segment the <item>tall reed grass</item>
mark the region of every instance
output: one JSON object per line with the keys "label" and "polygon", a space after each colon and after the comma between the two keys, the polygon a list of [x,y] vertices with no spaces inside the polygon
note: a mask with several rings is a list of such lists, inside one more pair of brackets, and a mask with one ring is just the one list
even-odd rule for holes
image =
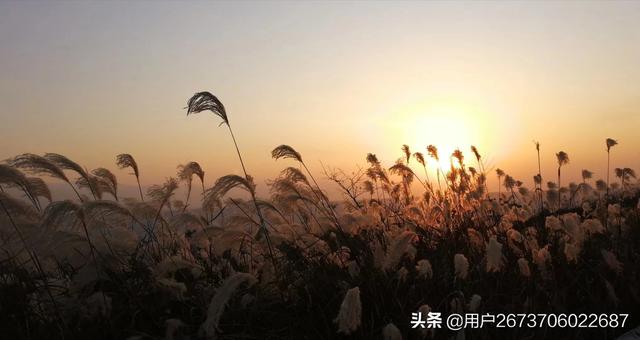
{"label": "tall reed grass", "polygon": [[[3,336],[9,339],[29,338],[72,339],[79,338],[258,339],[415,339],[469,336],[478,339],[501,338],[610,338],[640,323],[637,261],[640,256],[640,188],[633,169],[613,164],[618,183],[609,183],[612,147],[618,142],[607,138],[607,179],[597,179],[592,187],[593,172],[581,170],[582,183],[562,186],[570,156],[564,151],[557,152],[557,181],[548,183],[544,194],[540,143],[535,142],[538,168],[533,170],[534,191],[502,169],[495,170],[499,186],[489,193],[482,154],[472,146],[470,163],[463,150],[442,156],[435,145],[426,146],[426,155],[402,145],[397,161],[386,162],[370,152],[364,159],[368,166],[350,173],[337,169],[324,169],[324,173],[343,196],[331,199],[299,152],[285,143],[272,149],[273,160],[289,162],[275,179],[267,181],[268,196],[259,195],[253,178],[248,172],[223,103],[210,92],[198,92],[187,101],[187,115],[207,111],[220,118],[230,134],[240,165],[240,175],[230,174],[218,178],[207,188],[204,170],[195,160],[178,166],[176,177],[148,187],[145,196],[140,181],[141,169],[131,154],[117,155],[115,167],[131,170],[136,179],[139,197],[123,197],[116,174],[104,166],[90,171],[61,154],[20,154],[0,164],[0,305]],[[410,317],[416,311],[499,313],[631,313],[626,329],[478,329],[453,333],[443,329],[411,329]],[[54,178],[74,189],[76,199],[60,201],[42,178]],[[193,180],[200,181],[201,195],[192,193]],[[449,156],[451,168],[445,171],[439,161]],[[184,197],[176,195],[181,185],[187,190]],[[426,163],[436,162],[434,175]]]}

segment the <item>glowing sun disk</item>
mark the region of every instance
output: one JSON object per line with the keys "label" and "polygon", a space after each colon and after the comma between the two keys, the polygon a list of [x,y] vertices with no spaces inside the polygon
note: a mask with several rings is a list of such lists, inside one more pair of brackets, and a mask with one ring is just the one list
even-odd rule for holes
{"label": "glowing sun disk", "polygon": [[[415,114],[408,120],[410,125],[406,132],[405,137],[409,144],[413,152],[419,151],[428,156],[425,149],[427,145],[435,145],[438,149],[439,159],[440,157],[439,166],[446,170],[450,165],[450,156],[456,149],[460,149],[465,155],[469,155],[470,146],[474,143],[474,134],[470,126],[472,117],[463,111],[458,110],[454,108],[437,108],[423,114]],[[434,160],[430,158],[428,160],[435,168]],[[457,161],[454,161],[454,165],[457,165]]]}

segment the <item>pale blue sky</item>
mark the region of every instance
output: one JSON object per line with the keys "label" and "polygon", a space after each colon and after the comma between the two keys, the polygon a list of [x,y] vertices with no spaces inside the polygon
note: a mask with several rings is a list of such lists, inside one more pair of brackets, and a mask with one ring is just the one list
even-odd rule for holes
{"label": "pale blue sky", "polygon": [[[287,143],[298,149],[317,172],[321,163],[344,167],[363,162],[367,151],[390,163],[400,156],[400,146],[405,142],[421,152],[428,143],[465,147],[467,143],[478,144],[493,164],[528,182],[536,171],[532,139],[542,142],[546,172],[553,173],[555,152],[563,149],[572,157],[567,175],[576,178],[583,167],[602,175],[604,137],[621,139],[617,150],[619,166],[639,167],[640,85],[640,2],[571,2],[564,2],[172,2],[0,2],[0,136],[0,160],[24,152],[60,152],[91,168],[99,166],[112,167],[116,153],[130,152],[139,160],[146,183],[157,182],[174,173],[176,164],[192,160],[200,161],[211,178],[239,170],[228,136],[213,117],[184,117],[184,103],[194,91],[208,90],[217,94],[227,106],[250,170],[260,179],[274,176],[285,164],[270,160],[269,151],[278,144]],[[457,116],[465,135],[440,120],[438,114]],[[131,181],[122,172],[122,182]]]}

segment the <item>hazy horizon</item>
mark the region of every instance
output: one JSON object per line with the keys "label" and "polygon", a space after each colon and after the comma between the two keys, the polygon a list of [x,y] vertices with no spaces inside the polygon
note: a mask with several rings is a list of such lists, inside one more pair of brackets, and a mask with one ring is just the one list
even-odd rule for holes
{"label": "hazy horizon", "polygon": [[[322,164],[350,170],[357,164],[364,166],[366,153],[374,153],[389,167],[401,154],[401,144],[408,144],[415,153],[434,143],[444,154],[459,146],[473,166],[469,145],[477,145],[491,170],[497,167],[530,185],[537,170],[534,140],[541,142],[544,180],[555,180],[555,153],[563,149],[572,161],[562,170],[566,183],[579,180],[581,169],[593,170],[595,179],[606,177],[605,137],[620,141],[612,153],[612,167],[640,168],[640,141],[636,134],[640,121],[640,2],[531,2],[281,3],[153,3],[17,3],[0,3],[0,67],[1,133],[0,160],[26,152],[63,154],[90,169],[101,166],[115,171],[123,185],[135,185],[134,177],[114,166],[117,153],[131,153],[140,164],[142,185],[156,184],[175,174],[176,166],[193,160],[203,165],[209,186],[218,176],[242,172],[230,140],[217,117],[205,113],[186,118],[185,104],[194,91],[211,91],[225,103],[249,170],[264,195],[266,181],[291,162],[272,160],[269,153],[276,145],[287,144],[299,151],[319,178]],[[495,175],[489,174],[491,190],[496,190]]]}

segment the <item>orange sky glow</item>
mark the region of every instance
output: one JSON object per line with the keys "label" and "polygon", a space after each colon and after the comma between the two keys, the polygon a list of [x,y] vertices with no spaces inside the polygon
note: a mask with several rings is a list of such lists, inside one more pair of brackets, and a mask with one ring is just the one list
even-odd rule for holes
{"label": "orange sky glow", "polygon": [[[115,155],[125,152],[134,155],[140,165],[143,185],[156,184],[175,174],[177,165],[194,160],[202,164],[209,186],[218,176],[242,172],[227,131],[216,116],[203,113],[187,118],[184,106],[194,91],[211,91],[224,102],[249,171],[256,179],[260,194],[267,194],[265,180],[276,176],[291,160],[272,160],[269,153],[276,145],[289,144],[300,152],[318,178],[324,165],[349,170],[366,165],[365,156],[371,151],[388,167],[402,156],[401,145],[426,154],[426,145],[438,145],[443,156],[460,147],[470,165],[476,166],[469,147],[476,144],[490,170],[499,168],[530,185],[538,167],[533,140],[541,143],[544,180],[555,180],[555,152],[566,151],[571,160],[564,170],[568,181],[579,181],[581,169],[593,170],[595,179],[606,177],[606,137],[619,140],[612,154],[612,167],[640,168],[640,2],[534,2],[324,3],[143,3],[0,3],[0,121],[0,160],[25,152],[64,154],[90,169],[101,166],[116,170]],[[135,185],[134,177],[118,170],[119,181],[125,185]],[[489,186],[497,191],[494,172],[489,175]]]}

